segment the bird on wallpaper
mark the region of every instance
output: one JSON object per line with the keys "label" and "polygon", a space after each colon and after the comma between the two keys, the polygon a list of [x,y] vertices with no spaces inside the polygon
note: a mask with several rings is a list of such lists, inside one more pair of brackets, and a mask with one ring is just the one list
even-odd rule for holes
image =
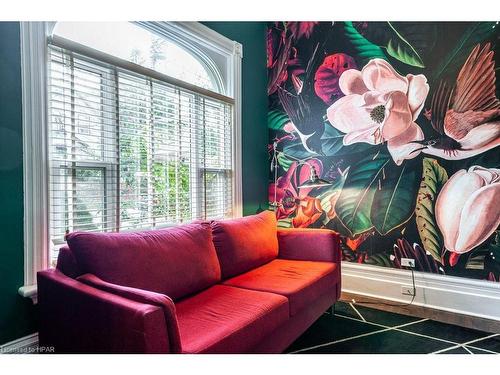
{"label": "bird on wallpaper", "polygon": [[290,92],[282,87],[278,87],[278,97],[283,107],[291,122],[291,131],[297,135],[301,141],[303,146],[309,153],[314,154],[322,155],[322,146],[321,137],[324,131],[324,126],[323,113],[320,111],[314,111],[311,106],[314,100],[313,90],[312,69],[317,59],[318,43],[308,63],[304,74],[301,78],[293,76],[292,81],[296,94]]}
{"label": "bird on wallpaper", "polygon": [[433,127],[440,135],[434,139],[415,142],[423,145],[422,152],[450,160],[461,160],[479,154],[500,145],[500,102],[496,96],[494,53],[487,42],[482,48],[479,44],[475,46],[465,62],[459,73],[454,87],[445,81],[441,81],[431,100],[431,109],[426,113]]}

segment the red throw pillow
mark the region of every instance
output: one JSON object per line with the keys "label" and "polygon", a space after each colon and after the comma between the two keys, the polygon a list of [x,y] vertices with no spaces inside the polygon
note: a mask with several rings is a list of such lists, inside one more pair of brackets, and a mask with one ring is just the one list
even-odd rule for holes
{"label": "red throw pillow", "polygon": [[221,267],[222,277],[224,279],[240,274],[269,262],[278,256],[277,221],[274,212],[269,211],[265,211],[259,214],[231,220],[213,221],[212,226],[213,239]]}

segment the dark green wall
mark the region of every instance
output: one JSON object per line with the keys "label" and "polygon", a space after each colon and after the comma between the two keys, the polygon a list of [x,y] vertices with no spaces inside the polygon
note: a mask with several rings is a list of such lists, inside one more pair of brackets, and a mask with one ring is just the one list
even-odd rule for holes
{"label": "dark green wall", "polygon": [[[36,331],[36,313],[30,299],[21,298],[16,291],[23,283],[23,201],[22,170],[22,137],[21,88],[19,22],[0,22],[0,208],[0,237],[2,241],[0,248],[0,344],[10,341]],[[266,88],[267,82],[265,40],[265,23],[255,22],[206,22],[205,24],[220,33],[243,44],[242,90],[243,100],[242,112],[243,156],[243,185],[244,215],[253,214],[261,207],[266,207],[267,201],[267,126],[266,122],[267,100]]]}
{"label": "dark green wall", "polygon": [[202,22],[208,27],[233,40],[240,42],[243,46],[242,77],[242,153],[243,197],[244,205],[243,210],[245,215],[254,214],[260,207],[263,209],[267,208],[267,183],[269,166],[266,146],[268,142],[267,119],[267,77],[265,39],[266,23],[262,22]]}
{"label": "dark green wall", "polygon": [[22,125],[20,59],[19,22],[0,22],[0,208],[0,236],[1,240],[0,249],[0,344],[36,331],[34,310],[31,300],[19,296],[17,292],[18,288],[23,285],[23,190],[22,161]]}

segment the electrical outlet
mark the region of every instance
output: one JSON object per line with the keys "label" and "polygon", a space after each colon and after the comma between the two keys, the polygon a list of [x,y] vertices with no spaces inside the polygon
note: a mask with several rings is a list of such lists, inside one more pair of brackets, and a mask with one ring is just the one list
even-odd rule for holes
{"label": "electrical outlet", "polygon": [[401,294],[404,295],[412,296],[414,295],[414,291],[413,286],[402,286],[401,289]]}
{"label": "electrical outlet", "polygon": [[415,259],[409,258],[401,258],[401,266],[405,267],[409,267],[414,268],[415,266]]}

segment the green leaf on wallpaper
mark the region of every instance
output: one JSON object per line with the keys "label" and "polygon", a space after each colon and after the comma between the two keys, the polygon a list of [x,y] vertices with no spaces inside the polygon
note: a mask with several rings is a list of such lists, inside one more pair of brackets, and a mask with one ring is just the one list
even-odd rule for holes
{"label": "green leaf on wallpaper", "polygon": [[444,184],[448,179],[447,171],[434,159],[430,158],[423,158],[423,169],[422,178],[417,196],[416,207],[415,209],[417,229],[424,248],[436,261],[441,262],[441,254],[443,246],[443,238],[435,220],[435,201],[439,192]]}
{"label": "green leaf on wallpaper", "polygon": [[324,226],[329,223],[333,216],[334,208],[333,206],[342,189],[346,179],[346,174],[342,175],[339,175],[335,181],[332,181],[332,185],[325,191],[321,194],[316,197],[320,200],[320,203],[323,211],[327,213],[324,217],[323,222]]}
{"label": "green leaf on wallpaper", "polygon": [[[411,44],[411,39],[418,41],[421,37],[417,29],[410,23],[376,22],[369,22],[364,31],[365,37],[371,42],[386,50],[388,55],[408,65],[422,68],[426,67],[417,49]],[[429,28],[425,26],[425,31]]]}
{"label": "green leaf on wallpaper", "polygon": [[316,156],[318,155],[316,153],[312,153],[306,150],[300,140],[290,142],[283,147],[283,151],[285,155],[299,159],[305,159]]}
{"label": "green leaf on wallpaper", "polygon": [[[321,138],[321,145],[324,156],[333,156],[340,152],[343,148],[343,140],[344,134],[337,130],[326,121],[325,120],[324,127],[324,132]],[[297,140],[286,145],[283,150],[285,154],[299,159],[303,159],[316,156],[318,155],[316,153],[312,153],[306,150],[301,141],[302,140],[297,139]]]}
{"label": "green leaf on wallpaper", "polygon": [[383,170],[392,159],[389,155],[385,153],[378,152],[374,154],[372,153],[350,166],[342,191],[335,205],[335,211],[339,220],[348,233],[346,235],[353,237],[366,231],[373,227],[370,214],[374,198],[378,188],[380,179],[382,178]]}
{"label": "green leaf on wallpaper", "polygon": [[422,60],[418,54],[413,48],[410,44],[403,39],[394,41],[390,38],[386,47],[388,54],[398,60],[408,65],[424,68],[425,66]]}
{"label": "green leaf on wallpaper", "polygon": [[377,254],[371,255],[365,259],[364,263],[371,265],[381,266],[386,267],[394,267],[393,263],[390,259],[390,254],[381,253]]}
{"label": "green leaf on wallpaper", "polygon": [[446,72],[450,72],[454,75],[458,73],[461,67],[476,44],[480,43],[488,39],[495,30],[497,26],[495,22],[476,22],[467,29],[465,31],[454,47],[446,56],[441,63],[433,70],[434,72],[433,79],[437,79]]}
{"label": "green leaf on wallpaper", "polygon": [[344,134],[340,132],[329,123],[330,122],[325,121],[324,126],[324,132],[321,138],[322,141],[321,144],[322,151],[325,156],[332,156],[337,155],[341,151],[344,146],[343,141]]}
{"label": "green leaf on wallpaper", "polygon": [[344,22],[344,32],[346,37],[349,41],[353,47],[359,60],[364,66],[370,60],[375,58],[379,58],[387,60],[387,58],[383,50],[378,46],[369,41],[362,35],[358,32],[351,21],[346,21],[348,22]]}
{"label": "green leaf on wallpaper", "polygon": [[416,158],[405,162],[399,167],[392,165],[388,168],[384,168],[378,188],[375,193],[371,210],[370,218],[375,228],[381,235],[385,235],[404,224],[412,217],[415,207],[415,198],[422,173],[422,168],[421,164]]}
{"label": "green leaf on wallpaper", "polygon": [[343,145],[343,139],[345,134],[340,132],[327,121],[325,121],[325,129],[323,134],[321,138],[322,142],[321,141],[322,152],[324,156],[343,156],[367,151],[375,146],[365,143],[357,143],[350,145]]}
{"label": "green leaf on wallpaper", "polygon": [[[330,157],[335,156],[344,156],[366,151],[374,147],[368,144],[362,143],[346,146],[343,143],[344,134],[340,132],[325,120],[324,127],[324,132],[321,139],[322,156]],[[300,140],[296,141],[286,145],[283,150],[284,154],[300,159],[318,156],[317,154],[307,151]]]}
{"label": "green leaf on wallpaper", "polygon": [[293,162],[293,160],[288,158],[282,153],[278,153],[277,160],[279,165],[287,172]]}
{"label": "green leaf on wallpaper", "polygon": [[268,119],[267,117],[268,124],[268,128],[274,130],[282,130],[285,124],[286,124],[290,121],[288,116],[284,113],[278,110],[272,110],[268,112]]}

